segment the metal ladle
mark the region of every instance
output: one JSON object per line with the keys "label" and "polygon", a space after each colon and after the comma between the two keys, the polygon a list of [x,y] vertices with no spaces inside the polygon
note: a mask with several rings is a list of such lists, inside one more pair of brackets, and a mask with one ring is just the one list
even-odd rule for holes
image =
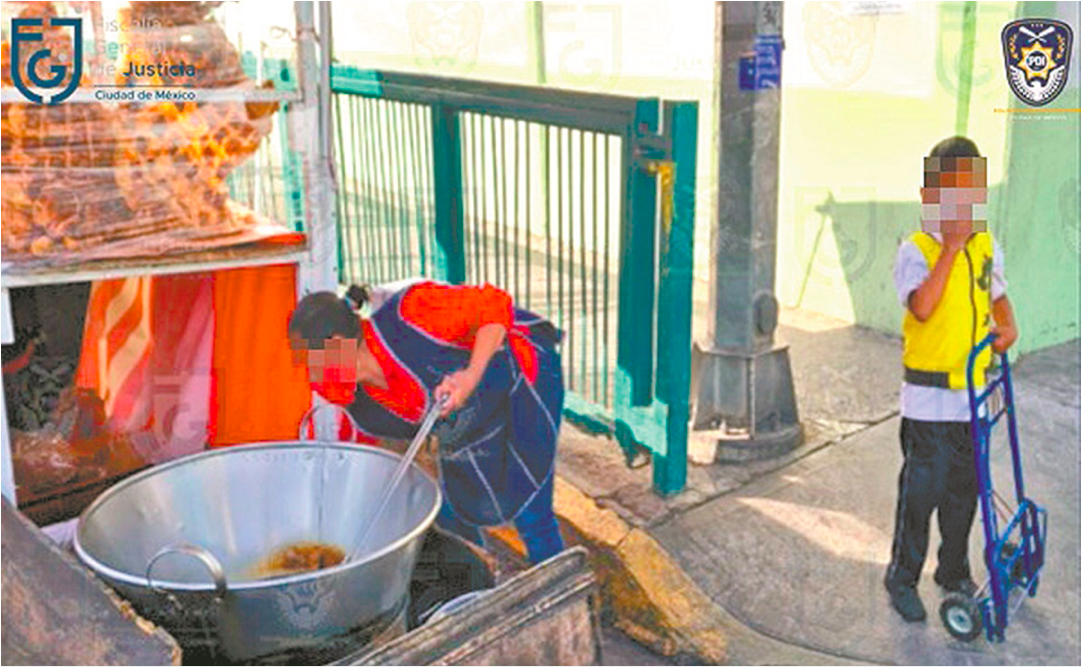
{"label": "metal ladle", "polygon": [[[431,431],[450,397],[445,395],[437,399],[425,415],[417,432],[396,468],[375,510],[342,562],[347,562],[357,557],[371,531],[380,519],[394,493]],[[299,439],[304,440],[310,420],[319,409],[328,408],[335,408],[345,415],[356,433],[360,431],[359,426],[348,411],[335,404],[328,403],[315,406],[303,417],[300,427]]]}
{"label": "metal ladle", "polygon": [[417,432],[394,472],[375,511],[348,552],[343,563],[358,557],[362,548],[373,527],[377,525],[391,498],[431,431],[437,419],[449,400],[449,396],[445,395],[438,398],[425,415]]}

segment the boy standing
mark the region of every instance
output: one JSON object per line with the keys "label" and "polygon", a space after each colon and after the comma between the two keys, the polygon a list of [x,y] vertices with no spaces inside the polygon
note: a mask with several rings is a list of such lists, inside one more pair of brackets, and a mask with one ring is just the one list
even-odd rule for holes
{"label": "boy standing", "polygon": [[[992,346],[996,352],[1005,352],[1018,337],[1006,291],[1002,252],[986,230],[986,162],[971,139],[954,136],[937,144],[925,160],[924,185],[921,189],[923,230],[914,234],[899,247],[894,274],[898,296],[906,311],[904,321],[904,381],[901,393],[901,445],[905,460],[900,476],[892,555],[885,582],[893,606],[906,621],[922,621],[927,615],[916,589],[927,551],[930,516],[936,509],[942,541],[934,581],[948,591],[975,593],[968,560],[968,540],[975,513],[977,488],[973,457],[966,371],[970,350],[990,332],[998,334]],[[987,349],[976,361],[974,382],[983,386],[992,351]]]}

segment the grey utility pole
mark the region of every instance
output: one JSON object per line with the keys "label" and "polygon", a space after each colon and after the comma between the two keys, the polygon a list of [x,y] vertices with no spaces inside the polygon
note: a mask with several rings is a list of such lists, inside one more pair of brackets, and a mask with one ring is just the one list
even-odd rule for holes
{"label": "grey utility pole", "polygon": [[291,143],[302,157],[305,227],[309,243],[309,253],[300,266],[298,293],[333,290],[338,287],[337,239],[335,213],[336,183],[334,179],[329,81],[331,48],[330,39],[330,2],[319,2],[316,16],[317,3],[304,1],[294,3],[297,39],[299,103],[291,103],[288,116]]}
{"label": "grey utility pole", "polygon": [[692,451],[698,460],[743,461],[777,456],[797,446],[802,439],[787,348],[773,340],[778,318],[778,304],[774,294],[777,224],[782,16],[782,2],[720,2],[716,4],[717,72],[721,94],[718,112],[719,160],[716,216],[712,233],[710,306],[708,338],[696,345],[697,398],[693,419]]}

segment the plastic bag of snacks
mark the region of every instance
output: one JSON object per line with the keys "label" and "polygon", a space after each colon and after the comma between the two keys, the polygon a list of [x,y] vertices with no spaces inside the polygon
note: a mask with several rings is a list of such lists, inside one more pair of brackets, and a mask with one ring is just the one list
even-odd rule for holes
{"label": "plastic bag of snacks", "polygon": [[52,418],[44,427],[31,431],[12,431],[12,452],[14,471],[19,489],[20,499],[34,498],[101,480],[142,467],[147,464],[133,447],[128,435],[107,430],[103,402],[94,392],[69,387],[63,391]]}

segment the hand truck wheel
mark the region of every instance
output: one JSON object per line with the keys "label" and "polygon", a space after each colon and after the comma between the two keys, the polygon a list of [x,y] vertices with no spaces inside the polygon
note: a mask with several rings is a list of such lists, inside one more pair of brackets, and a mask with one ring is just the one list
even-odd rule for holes
{"label": "hand truck wheel", "polygon": [[946,628],[952,636],[962,641],[969,642],[977,638],[982,630],[982,617],[979,607],[973,599],[961,593],[956,593],[948,595],[940,606],[939,613],[942,621]]}

